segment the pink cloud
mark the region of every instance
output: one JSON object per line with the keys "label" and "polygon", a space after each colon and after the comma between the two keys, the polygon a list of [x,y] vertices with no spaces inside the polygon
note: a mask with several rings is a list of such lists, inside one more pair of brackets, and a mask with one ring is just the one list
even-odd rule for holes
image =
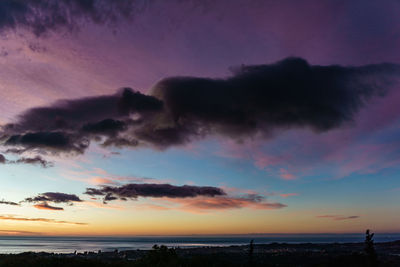
{"label": "pink cloud", "polygon": [[101,177],[94,177],[90,178],[88,182],[91,184],[95,185],[104,184],[116,184],[114,183],[116,182],[111,179],[109,179]]}
{"label": "pink cloud", "polygon": [[99,168],[94,168],[90,170],[65,170],[60,174],[68,179],[73,180],[84,182],[84,183],[94,185],[105,184],[109,184],[118,185],[122,183],[131,182],[136,182],[141,183],[150,181],[153,183],[164,183],[170,180],[161,180],[150,178],[143,177],[125,176],[117,175],[110,173],[103,169]]}
{"label": "pink cloud", "polygon": [[100,203],[95,201],[85,201],[78,204],[80,206],[87,206],[95,208],[105,209],[118,210],[124,210],[124,207],[117,205],[113,205]]}
{"label": "pink cloud", "polygon": [[242,208],[261,209],[270,210],[274,209],[278,209],[286,207],[286,205],[280,203],[258,202],[244,198],[216,197],[218,198],[198,198],[192,199],[183,203],[182,209],[189,211],[201,211],[220,210],[237,209]]}
{"label": "pink cloud", "polygon": [[204,213],[212,211],[219,211],[235,209],[248,208],[259,210],[270,210],[279,209],[287,207],[285,204],[273,202],[269,202],[264,199],[258,195],[248,195],[246,196],[238,196],[236,197],[232,196],[210,197],[199,197],[187,199],[178,199],[164,198],[162,203],[170,203],[174,205],[171,208],[179,210],[197,213]]}
{"label": "pink cloud", "polygon": [[286,169],[282,168],[278,171],[280,172],[280,177],[285,180],[292,180],[296,179],[296,176],[288,172]]}
{"label": "pink cloud", "polygon": [[284,198],[290,197],[293,196],[297,196],[300,194],[296,193],[283,193],[278,195]]}
{"label": "pink cloud", "polygon": [[170,207],[162,206],[163,205],[149,204],[139,204],[141,205],[137,205],[136,204],[135,209],[150,210],[157,210],[159,211],[168,210],[172,209]]}

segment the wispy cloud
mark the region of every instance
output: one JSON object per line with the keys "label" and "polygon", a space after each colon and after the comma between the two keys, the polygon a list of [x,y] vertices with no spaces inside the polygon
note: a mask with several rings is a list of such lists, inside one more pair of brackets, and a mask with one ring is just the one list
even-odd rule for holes
{"label": "wispy cloud", "polygon": [[139,208],[147,207],[147,209],[160,210],[176,210],[194,213],[206,213],[220,211],[248,208],[258,210],[273,210],[288,207],[284,204],[276,202],[270,202],[263,196],[255,194],[247,194],[249,195],[231,196],[225,196],[207,197],[201,196],[187,199],[169,198],[153,199],[156,204],[144,205],[140,204]]}
{"label": "wispy cloud", "polygon": [[58,220],[45,218],[33,218],[21,217],[17,217],[14,215],[0,215],[0,220],[8,220],[17,221],[36,222],[54,223],[57,224],[64,224],[83,225],[89,225],[86,223],[78,222],[74,222]]}
{"label": "wispy cloud", "polygon": [[287,207],[285,204],[274,202],[268,202],[264,197],[257,195],[247,195],[249,196],[231,197],[227,196],[223,197],[208,198],[202,197],[191,199],[185,201],[179,200],[174,202],[179,202],[181,205],[180,209],[191,212],[202,212],[223,210],[236,209],[247,208],[263,210],[270,210],[279,209]]}
{"label": "wispy cloud", "polygon": [[319,215],[315,217],[320,218],[325,218],[335,220],[344,220],[357,219],[361,217],[357,215],[348,216],[338,215],[337,215]]}
{"label": "wispy cloud", "polygon": [[93,208],[105,209],[116,210],[124,210],[124,207],[119,205],[114,205],[101,203],[94,201],[85,201],[78,204],[79,207],[83,207],[87,206]]}
{"label": "wispy cloud", "polygon": [[3,235],[40,235],[43,233],[38,232],[26,231],[10,229],[1,229],[0,232]]}
{"label": "wispy cloud", "polygon": [[[5,19],[0,23],[0,31],[18,28],[23,28],[33,32],[36,36],[40,36],[50,31],[62,29],[70,31],[78,28],[81,23],[88,21],[98,24],[112,23],[123,18],[128,18],[140,10],[143,10],[147,5],[142,4],[138,1],[133,0],[117,1],[112,1],[100,0],[96,1],[64,0],[55,0],[21,1],[9,0],[3,2],[0,8],[0,12],[7,15]],[[39,48],[31,47],[32,50]]]}
{"label": "wispy cloud", "polygon": [[159,180],[152,178],[143,177],[127,176],[123,176],[110,173],[103,169],[97,167],[90,170],[71,170],[69,169],[64,171],[60,174],[67,179],[80,181],[87,184],[96,185],[106,184],[104,185],[120,185],[121,183],[134,182],[143,183],[147,182],[158,183],[164,183],[168,180]]}

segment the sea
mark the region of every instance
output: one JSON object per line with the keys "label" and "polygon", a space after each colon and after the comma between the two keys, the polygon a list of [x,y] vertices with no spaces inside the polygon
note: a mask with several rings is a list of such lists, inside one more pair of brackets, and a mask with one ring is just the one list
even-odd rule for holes
{"label": "sea", "polygon": [[[217,236],[200,236],[196,235],[186,236],[146,236],[124,237],[94,237],[28,236],[0,236],[0,253],[5,254],[11,253],[36,252],[71,253],[75,251],[80,252],[90,251],[97,252],[100,250],[104,251],[147,249],[151,249],[155,244],[160,245],[165,245],[169,247],[177,247],[186,248],[220,246],[246,245],[252,240],[257,244],[284,243],[334,243],[363,242],[365,237],[363,233],[356,233],[354,234],[269,234]],[[382,234],[378,233],[374,237],[375,242],[384,242],[400,240],[400,233],[394,234]]]}

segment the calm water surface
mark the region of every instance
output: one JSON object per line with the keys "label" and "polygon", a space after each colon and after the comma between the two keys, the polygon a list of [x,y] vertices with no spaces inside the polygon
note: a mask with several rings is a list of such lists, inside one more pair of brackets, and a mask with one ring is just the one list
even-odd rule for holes
{"label": "calm water surface", "polygon": [[[265,235],[227,236],[173,236],[121,237],[48,237],[40,236],[32,237],[10,236],[0,236],[0,253],[18,253],[30,251],[37,252],[41,252],[70,253],[76,251],[80,252],[87,251],[112,251],[116,249],[120,250],[143,249],[150,249],[154,244],[165,245],[171,247],[188,247],[211,246],[220,246],[241,245],[248,244],[252,238],[256,244],[264,244],[276,242],[297,243],[326,243],[337,242],[341,243],[350,242],[363,242],[364,238],[364,234],[267,234]],[[382,242],[400,240],[400,234],[376,234],[375,239],[376,242]]]}

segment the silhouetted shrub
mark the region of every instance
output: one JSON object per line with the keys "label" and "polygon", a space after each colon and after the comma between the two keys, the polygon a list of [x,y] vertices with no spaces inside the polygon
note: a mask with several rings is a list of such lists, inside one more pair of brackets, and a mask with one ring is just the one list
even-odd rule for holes
{"label": "silhouetted shrub", "polygon": [[374,246],[374,241],[373,239],[374,233],[370,233],[370,231],[368,228],[366,231],[365,246],[364,250],[367,256],[368,261],[367,261],[369,266],[374,266],[374,267],[379,265],[376,253]]}

